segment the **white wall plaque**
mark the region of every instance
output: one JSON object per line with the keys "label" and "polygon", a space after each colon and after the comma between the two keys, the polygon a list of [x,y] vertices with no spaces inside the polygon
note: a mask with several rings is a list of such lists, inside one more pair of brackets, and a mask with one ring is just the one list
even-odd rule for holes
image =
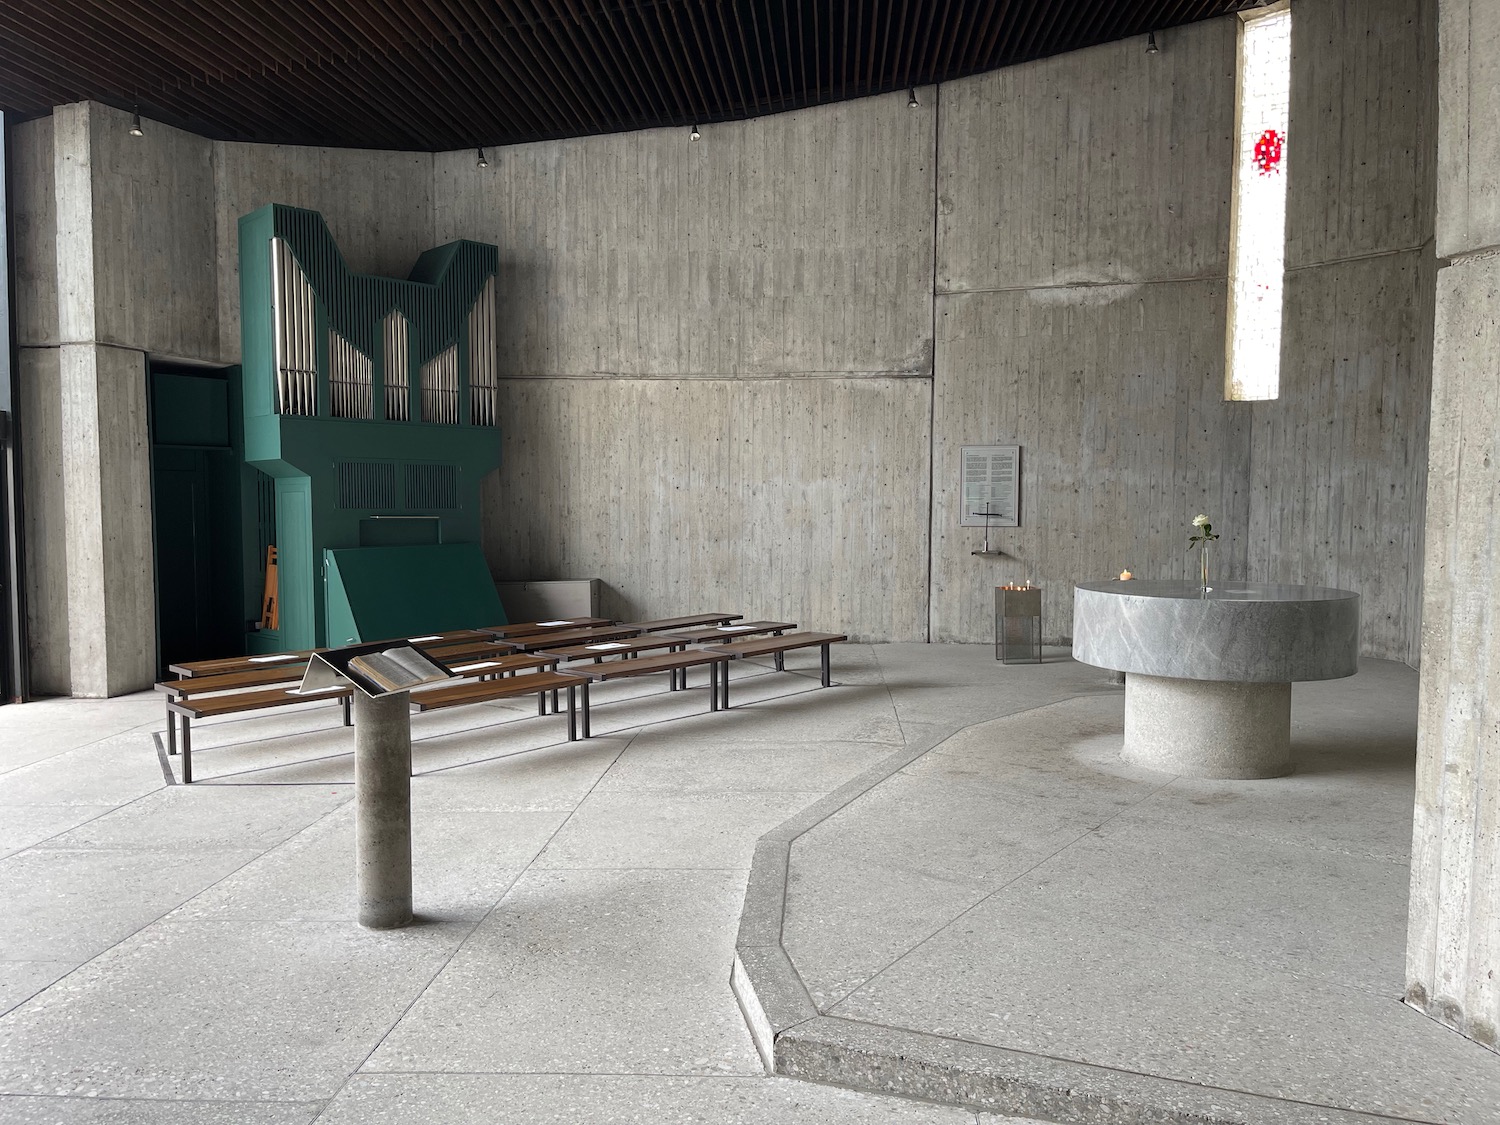
{"label": "white wall plaque", "polygon": [[962,447],[961,494],[961,527],[1019,527],[1019,463],[1020,447],[1016,445],[967,445]]}

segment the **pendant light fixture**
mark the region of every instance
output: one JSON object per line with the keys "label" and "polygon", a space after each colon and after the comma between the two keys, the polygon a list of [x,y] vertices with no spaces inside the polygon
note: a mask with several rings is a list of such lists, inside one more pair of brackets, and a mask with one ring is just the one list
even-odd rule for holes
{"label": "pendant light fixture", "polygon": [[477,157],[476,164],[479,169],[488,168],[489,164],[483,146],[477,148]]}

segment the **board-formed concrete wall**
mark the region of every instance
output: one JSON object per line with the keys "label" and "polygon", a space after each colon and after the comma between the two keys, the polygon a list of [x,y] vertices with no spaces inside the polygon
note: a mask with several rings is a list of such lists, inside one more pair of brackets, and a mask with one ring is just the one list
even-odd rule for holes
{"label": "board-formed concrete wall", "polygon": [[1437,252],[1445,261],[1438,273],[1426,532],[1417,779],[1407,960],[1407,1002],[1493,1049],[1500,1048],[1500,679],[1500,536],[1500,262],[1500,15],[1500,6],[1488,0],[1442,0],[1439,12],[1439,71]]}
{"label": "board-formed concrete wall", "polygon": [[1416,663],[1420,637],[1422,534],[1431,371],[1436,92],[1436,7],[1428,0],[1300,0],[1294,5],[1285,310],[1280,397],[1254,407],[1249,569],[1259,579],[1341,587],[1360,591],[1363,652]]}
{"label": "board-formed concrete wall", "polygon": [[505,463],[486,495],[486,549],[498,579],[602,578],[612,593],[609,609],[631,617],[723,608],[873,639],[923,639],[926,619],[934,114],[928,103],[912,111],[904,93],[703,130],[697,143],[681,128],[505,148],[480,170],[471,151],[440,155],[436,166],[437,237],[487,240],[501,246],[501,367],[505,375]]}
{"label": "board-formed concrete wall", "polygon": [[[938,173],[937,366],[934,423],[932,638],[977,642],[993,637],[993,586],[1030,578],[1044,588],[1043,631],[1049,642],[1071,636],[1072,585],[1114,576],[1127,567],[1141,578],[1184,578],[1193,562],[1184,550],[1194,514],[1207,512],[1224,535],[1215,565],[1219,574],[1243,576],[1249,508],[1248,406],[1222,402],[1236,52],[1233,20],[1214,20],[1159,35],[1160,54],[1147,55],[1140,40],[1118,42],[949,84],[941,90]],[[1020,444],[1022,460],[1021,526],[989,533],[1002,558],[979,557],[984,530],[960,527],[960,451],[963,444]]]}

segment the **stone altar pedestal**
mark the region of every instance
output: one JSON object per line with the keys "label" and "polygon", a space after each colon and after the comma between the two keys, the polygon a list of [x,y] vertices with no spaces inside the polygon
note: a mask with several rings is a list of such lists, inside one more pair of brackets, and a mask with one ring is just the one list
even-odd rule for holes
{"label": "stone altar pedestal", "polygon": [[1160,581],[1111,581],[1076,585],[1072,655],[1081,662],[1126,673],[1125,761],[1145,767],[1199,778],[1263,778],[1290,772],[1290,683],[1346,677],[1358,671],[1359,594],[1343,590],[1289,585],[1222,582],[1205,591],[1195,583]]}

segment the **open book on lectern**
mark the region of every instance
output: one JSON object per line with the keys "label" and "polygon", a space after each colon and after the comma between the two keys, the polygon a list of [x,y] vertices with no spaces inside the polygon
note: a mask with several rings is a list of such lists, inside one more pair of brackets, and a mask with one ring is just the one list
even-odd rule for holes
{"label": "open book on lectern", "polygon": [[314,654],[310,660],[300,689],[305,693],[350,682],[368,696],[376,697],[409,690],[414,687],[451,679],[453,675],[405,642],[384,642],[347,647]]}

